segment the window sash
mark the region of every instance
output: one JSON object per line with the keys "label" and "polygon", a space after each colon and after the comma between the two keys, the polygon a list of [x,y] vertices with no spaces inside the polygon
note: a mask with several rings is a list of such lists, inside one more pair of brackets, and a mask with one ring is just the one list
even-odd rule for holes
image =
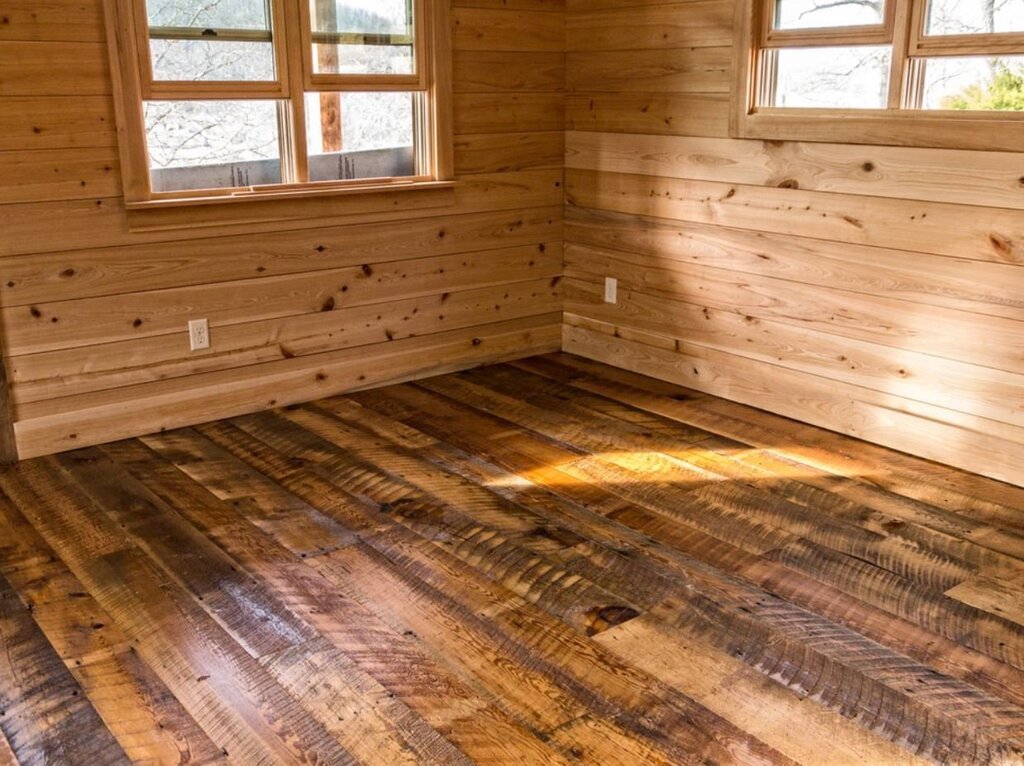
{"label": "window sash", "polygon": [[894,34],[897,0],[886,0],[882,24],[838,27],[812,27],[797,29],[776,29],[777,0],[765,0],[761,3],[760,48],[796,47],[814,47],[836,45],[852,45],[859,44],[872,45],[887,44],[892,42]]}
{"label": "window sash", "polygon": [[308,91],[424,91],[428,88],[427,25],[428,20],[422,0],[408,0],[413,16],[412,43],[414,47],[414,73],[409,75],[360,74],[341,74],[317,73],[313,60],[315,44],[322,39],[357,37],[384,39],[395,38],[404,40],[411,36],[377,35],[351,35],[344,33],[314,32],[309,0],[296,0],[299,7],[302,48],[303,88]]}
{"label": "window sash", "polygon": [[286,99],[290,96],[288,86],[289,57],[287,46],[282,44],[280,31],[286,29],[284,0],[268,0],[270,30],[249,29],[245,30],[215,29],[217,41],[270,42],[273,46],[276,79],[267,81],[225,81],[221,80],[201,81],[155,80],[152,65],[151,39],[212,39],[203,35],[204,29],[187,27],[155,27],[157,34],[152,36],[145,0],[131,3],[134,13],[134,35],[140,78],[141,99],[148,100]]}

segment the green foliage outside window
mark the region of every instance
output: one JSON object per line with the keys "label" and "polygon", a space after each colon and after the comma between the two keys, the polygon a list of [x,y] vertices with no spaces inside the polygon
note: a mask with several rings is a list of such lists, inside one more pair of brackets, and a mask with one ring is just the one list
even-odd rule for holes
{"label": "green foliage outside window", "polygon": [[1011,68],[1004,64],[997,64],[995,73],[988,82],[974,84],[966,88],[959,93],[945,97],[942,101],[942,108],[956,110],[1002,111],[1024,111],[1024,70]]}

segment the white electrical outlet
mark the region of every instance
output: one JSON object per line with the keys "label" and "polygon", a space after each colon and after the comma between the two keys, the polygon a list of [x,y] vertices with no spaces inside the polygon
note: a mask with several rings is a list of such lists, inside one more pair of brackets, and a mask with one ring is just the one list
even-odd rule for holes
{"label": "white electrical outlet", "polygon": [[606,303],[614,304],[617,303],[617,278],[606,277],[605,282],[605,288],[604,299]]}
{"label": "white electrical outlet", "polygon": [[190,320],[188,324],[190,344],[191,351],[206,349],[210,347],[210,340],[208,319],[198,319],[196,320]]}

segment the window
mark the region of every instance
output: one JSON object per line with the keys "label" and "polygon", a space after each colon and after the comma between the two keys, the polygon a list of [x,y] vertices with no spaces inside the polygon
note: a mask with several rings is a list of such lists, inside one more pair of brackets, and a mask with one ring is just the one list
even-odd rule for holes
{"label": "window", "polygon": [[732,126],[735,136],[1020,150],[1024,145],[1024,0],[745,0],[743,34],[737,48],[739,85]]}
{"label": "window", "polygon": [[439,185],[451,178],[450,71],[446,0],[107,0],[126,198],[129,208],[185,200],[199,202],[269,198],[323,192],[373,191]]}

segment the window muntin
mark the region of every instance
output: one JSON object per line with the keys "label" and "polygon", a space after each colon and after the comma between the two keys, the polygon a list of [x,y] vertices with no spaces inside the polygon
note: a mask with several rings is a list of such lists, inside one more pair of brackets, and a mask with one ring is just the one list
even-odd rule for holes
{"label": "window muntin", "polygon": [[[352,186],[369,189],[450,179],[450,121],[442,110],[450,108],[447,75],[438,76],[437,67],[446,65],[433,50],[442,37],[442,0],[177,0],[107,0],[122,103],[118,120],[128,128],[122,148],[127,203],[200,196],[235,198],[268,191],[284,193]],[[340,63],[332,72],[316,64],[318,47]],[[332,28],[319,22],[325,18],[339,21]],[[446,38],[438,50],[447,50]]]}
{"label": "window muntin", "polygon": [[[1024,27],[1024,0],[1004,0],[991,5],[989,14],[981,11],[982,4],[965,0],[878,0],[874,2],[825,0],[763,0],[760,13],[753,14],[760,25],[755,53],[751,111],[791,112],[797,115],[801,110],[885,112],[929,111],[962,115],[1024,112],[1024,35],[1016,30]],[[863,23],[865,19],[883,21],[872,25]],[[861,9],[867,6],[870,14],[865,18]],[[888,69],[882,77],[876,68]]]}

